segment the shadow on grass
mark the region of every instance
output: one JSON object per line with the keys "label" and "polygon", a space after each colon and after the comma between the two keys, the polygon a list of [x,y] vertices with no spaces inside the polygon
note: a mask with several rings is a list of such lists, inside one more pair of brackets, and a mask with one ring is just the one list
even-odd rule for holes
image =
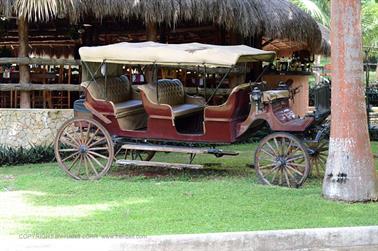
{"label": "shadow on grass", "polygon": [[[157,167],[137,167],[133,166],[123,167],[113,167],[108,176],[112,177],[116,177],[118,179],[128,179],[131,177],[142,177],[148,179],[176,180],[209,179],[217,179],[229,177],[246,178],[251,178],[255,177],[255,173],[252,169],[247,167],[243,169],[237,168],[222,168],[220,164],[214,163],[216,164],[205,164],[204,168],[200,169],[173,169]],[[207,166],[212,166],[210,167],[205,167]]]}

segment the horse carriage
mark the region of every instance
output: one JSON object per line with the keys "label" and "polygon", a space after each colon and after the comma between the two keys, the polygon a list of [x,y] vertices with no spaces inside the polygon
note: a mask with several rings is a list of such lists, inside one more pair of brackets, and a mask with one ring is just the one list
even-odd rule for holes
{"label": "horse carriage", "polygon": [[[312,114],[300,118],[291,109],[293,97],[296,91],[290,88],[290,83],[282,83],[275,89],[267,90],[267,86],[262,82],[241,83],[231,90],[226,101],[220,105],[209,105],[221,85],[229,75],[246,69],[246,65],[255,62],[271,62],[275,57],[275,53],[261,50],[242,45],[236,46],[221,46],[195,43],[183,44],[163,44],[151,42],[143,43],[122,43],[104,46],[79,48],[83,67],[82,83],[85,98],[74,105],[75,117],[65,122],[58,131],[54,144],[56,158],[60,166],[67,174],[76,179],[98,179],[105,175],[115,162],[120,165],[130,165],[155,166],[160,164],[152,161],[156,152],[176,152],[189,154],[189,164],[174,163],[175,168],[199,167],[191,164],[196,154],[211,154],[217,157],[228,156],[238,156],[237,152],[222,151],[218,146],[243,141],[264,127],[268,127],[271,133],[261,140],[254,154],[254,167],[258,176],[264,184],[297,187],[301,186],[308,176],[312,168],[319,168],[326,160],[327,144],[321,140],[327,127],[323,122],[328,115],[326,111],[316,111]],[[193,69],[221,72],[223,76],[209,98],[188,95],[179,79],[157,79],[157,67]],[[127,76],[123,75],[125,66],[142,66],[148,69],[151,78],[148,84],[134,85]],[[210,147],[203,147],[204,143]]]}

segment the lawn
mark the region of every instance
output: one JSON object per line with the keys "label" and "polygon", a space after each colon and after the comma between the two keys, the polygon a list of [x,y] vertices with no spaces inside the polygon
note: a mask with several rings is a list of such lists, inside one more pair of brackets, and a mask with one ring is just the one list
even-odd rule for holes
{"label": "lawn", "polygon": [[[378,203],[349,204],[324,200],[321,196],[321,180],[311,177],[301,189],[293,189],[265,186],[258,184],[254,171],[245,165],[251,161],[255,144],[227,146],[223,149],[237,150],[241,153],[239,157],[226,157],[218,159],[211,156],[200,156],[195,163],[214,163],[204,170],[181,171],[148,169],[115,169],[103,179],[89,182],[72,180],[54,163],[0,168],[0,234],[28,236],[49,238],[53,237],[110,236],[136,236],[170,234],[261,230],[299,228],[378,225]],[[155,159],[167,161],[185,161],[185,155],[161,153]],[[378,152],[378,144],[373,143],[374,152]]]}

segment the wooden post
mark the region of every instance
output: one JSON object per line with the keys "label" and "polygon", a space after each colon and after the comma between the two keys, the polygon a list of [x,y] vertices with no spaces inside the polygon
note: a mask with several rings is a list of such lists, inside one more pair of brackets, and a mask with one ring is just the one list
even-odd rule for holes
{"label": "wooden post", "polygon": [[157,41],[157,24],[153,22],[148,22],[146,25],[146,37],[147,41]]}
{"label": "wooden post", "polygon": [[[157,41],[157,24],[153,22],[148,22],[146,25],[146,37],[148,41]],[[153,70],[151,69],[147,69],[145,72],[146,81],[149,83],[152,83],[153,79]]]}
{"label": "wooden post", "polygon": [[366,106],[364,94],[365,88],[363,82],[362,42],[361,23],[361,4],[360,0],[331,0],[331,31],[332,93],[332,117],[329,153],[323,185],[323,194],[326,199],[339,200],[352,202],[361,201],[367,201],[377,199],[376,180],[376,174],[366,120],[367,122]]}
{"label": "wooden post", "polygon": [[[71,84],[72,70],[71,66],[67,66],[69,67],[68,69],[67,80],[67,84],[71,85],[69,84]],[[67,92],[68,97],[67,98],[67,108],[70,108],[71,102],[71,93],[69,92]]]}
{"label": "wooden post", "polygon": [[[25,18],[21,16],[18,20],[18,24],[19,44],[19,51],[18,56],[21,57],[28,57],[28,24]],[[19,70],[20,76],[19,83],[30,83],[30,78],[29,65],[24,64],[20,64],[19,66]],[[24,91],[23,90],[20,94],[20,108],[31,108],[31,105],[30,92]]]}

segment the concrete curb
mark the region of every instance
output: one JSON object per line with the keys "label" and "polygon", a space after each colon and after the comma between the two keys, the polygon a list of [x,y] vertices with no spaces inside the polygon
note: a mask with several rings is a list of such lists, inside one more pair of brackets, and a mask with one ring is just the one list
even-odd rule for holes
{"label": "concrete curb", "polygon": [[89,250],[93,251],[100,250],[125,251],[131,250],[136,251],[157,251],[161,250],[168,251],[176,251],[185,250],[194,251],[203,250],[210,251],[253,250],[262,250],[266,251],[279,250],[378,250],[378,226],[371,226],[367,227],[331,228],[286,230],[224,233],[198,234],[154,236],[134,236],[119,238],[73,239],[0,239],[0,250],[5,251],[26,250],[30,251],[59,250]]}

